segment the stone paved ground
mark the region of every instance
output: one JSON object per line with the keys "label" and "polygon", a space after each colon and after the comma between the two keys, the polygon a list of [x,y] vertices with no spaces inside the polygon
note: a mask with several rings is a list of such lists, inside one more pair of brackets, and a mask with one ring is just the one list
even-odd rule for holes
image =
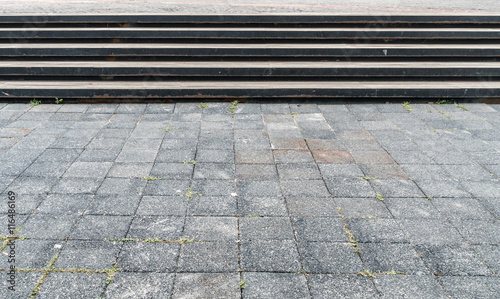
{"label": "stone paved ground", "polygon": [[[495,298],[500,292],[500,105],[472,104],[457,105],[412,104],[410,113],[400,104],[317,105],[313,104],[237,104],[230,113],[229,103],[210,103],[204,108],[198,103],[178,104],[132,104],[54,105],[0,104],[0,184],[1,200],[0,233],[4,241],[8,233],[8,190],[16,193],[16,226],[22,227],[15,235],[16,292],[7,291],[8,256],[0,258],[2,278],[1,298],[25,298],[35,289],[37,298],[302,298],[375,298],[379,297],[432,298]],[[3,250],[5,254],[11,253],[8,245]]]}

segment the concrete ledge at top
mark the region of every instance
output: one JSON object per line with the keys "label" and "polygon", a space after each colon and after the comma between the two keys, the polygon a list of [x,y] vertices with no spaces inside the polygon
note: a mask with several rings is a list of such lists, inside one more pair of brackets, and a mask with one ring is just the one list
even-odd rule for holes
{"label": "concrete ledge at top", "polygon": [[286,3],[276,0],[178,0],[171,1],[157,0],[140,1],[136,0],[111,1],[107,0],[89,0],[84,2],[73,0],[45,1],[21,0],[3,0],[0,9],[0,15],[13,14],[35,14],[39,15],[56,14],[107,14],[111,15],[124,14],[189,14],[193,15],[208,14],[259,14],[268,13],[283,14],[287,13],[308,14],[320,13],[325,14],[400,15],[449,15],[458,14],[462,15],[481,14],[500,15],[500,2],[496,0],[469,1],[465,0],[443,0],[439,1],[431,0],[410,1],[405,0],[290,0]]}

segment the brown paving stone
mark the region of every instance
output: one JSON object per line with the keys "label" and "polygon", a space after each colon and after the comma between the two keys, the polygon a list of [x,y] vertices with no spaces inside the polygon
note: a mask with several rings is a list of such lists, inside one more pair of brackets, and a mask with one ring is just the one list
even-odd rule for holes
{"label": "brown paving stone", "polygon": [[328,163],[345,164],[349,164],[354,162],[353,158],[351,156],[348,151],[342,151],[322,150],[313,150],[312,153],[314,158],[317,163]]}
{"label": "brown paving stone", "polygon": [[354,158],[357,163],[366,164],[397,164],[394,160],[390,155],[385,152],[377,151],[352,151],[351,154]]}
{"label": "brown paving stone", "polygon": [[272,140],[271,145],[272,149],[290,149],[307,150],[307,146],[305,141],[302,139],[294,138],[290,138],[292,139],[276,139]]}

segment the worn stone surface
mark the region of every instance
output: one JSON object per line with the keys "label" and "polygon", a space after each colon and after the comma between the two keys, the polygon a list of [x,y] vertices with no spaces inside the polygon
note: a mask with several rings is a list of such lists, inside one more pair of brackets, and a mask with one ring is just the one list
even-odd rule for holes
{"label": "worn stone surface", "polygon": [[[17,273],[16,293],[0,292],[2,298],[27,298],[44,270],[49,272],[34,298],[66,298],[69,293],[79,298],[366,298],[380,297],[451,298],[496,297],[500,268],[499,149],[499,105],[467,104],[468,111],[449,105],[412,104],[412,111],[407,111],[399,104],[239,104],[232,116],[226,103],[209,103],[203,110],[195,103],[159,104],[137,104],[41,105],[31,108],[24,104],[0,104],[0,135],[13,138],[0,138],[0,189],[7,199],[7,191],[16,192],[15,227],[20,227],[15,240],[16,267],[25,269]],[[0,208],[1,237],[7,237],[8,206],[6,201]],[[0,274],[11,266],[6,257],[0,261]],[[373,279],[357,274],[366,270],[374,275]],[[106,284],[107,274],[117,269],[117,273]],[[441,115],[438,110],[446,111],[451,120]],[[9,254],[9,245],[1,250]]]}

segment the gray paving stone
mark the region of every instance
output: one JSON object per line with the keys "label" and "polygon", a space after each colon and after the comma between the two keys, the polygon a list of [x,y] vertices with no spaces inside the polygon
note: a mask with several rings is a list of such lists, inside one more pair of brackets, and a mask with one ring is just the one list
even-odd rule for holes
{"label": "gray paving stone", "polygon": [[500,293],[499,278],[495,277],[471,277],[449,276],[444,276],[437,278],[449,294],[454,298],[493,298]]}
{"label": "gray paving stone", "polygon": [[407,180],[371,180],[370,182],[373,187],[377,193],[385,197],[406,197],[410,198],[421,197],[425,197],[421,190],[419,188],[413,181]]}
{"label": "gray paving stone", "polygon": [[403,170],[414,180],[430,180],[435,181],[448,180],[452,179],[449,174],[445,171],[443,167],[439,165],[402,165]]}
{"label": "gray paving stone", "polygon": [[463,245],[417,245],[416,250],[430,269],[435,275],[468,276],[492,276],[493,274],[484,263],[470,247]]}
{"label": "gray paving stone", "polygon": [[47,193],[51,190],[53,185],[57,183],[57,178],[53,177],[18,177],[8,186],[8,190],[16,192],[18,194],[43,194]]}
{"label": "gray paving stone", "polygon": [[148,103],[146,107],[145,112],[147,114],[161,114],[172,113],[174,112],[175,104],[162,104],[152,103]]}
{"label": "gray paving stone", "polygon": [[15,284],[14,291],[7,288],[13,285],[5,279],[2,282],[2,286],[0,289],[0,296],[3,298],[10,298],[14,299],[27,298],[30,296],[32,290],[41,276],[44,275],[40,272],[17,272],[15,275]]}
{"label": "gray paving stone", "polygon": [[235,166],[231,164],[211,163],[199,163],[195,165],[194,175],[194,179],[222,180],[234,180],[235,176]]}
{"label": "gray paving stone", "polygon": [[[370,163],[380,163],[384,161],[384,160],[392,162],[393,160],[389,159],[387,156],[383,155],[385,152],[381,145],[374,139],[346,139],[344,142],[345,147],[351,152],[356,152],[357,162],[359,158],[359,163],[367,164]],[[360,130],[363,130],[363,127],[360,127]]]}
{"label": "gray paving stone", "polygon": [[274,158],[276,161],[276,163],[314,163],[314,160],[309,150],[274,150],[273,152]]}
{"label": "gray paving stone", "polygon": [[196,152],[194,149],[160,149],[158,152],[155,162],[172,162],[181,163],[184,161],[191,161],[195,160],[195,156],[197,157],[196,160],[200,161]]}
{"label": "gray paving stone", "polygon": [[158,298],[170,296],[173,286],[174,274],[168,273],[136,273],[118,272],[113,278],[112,282],[107,287],[104,298]]}
{"label": "gray paving stone", "polygon": [[477,165],[443,165],[442,168],[446,171],[454,178],[458,180],[469,181],[479,181],[490,180],[493,178],[489,172],[483,168]]}
{"label": "gray paving stone", "polygon": [[125,150],[121,151],[116,160],[118,162],[154,162],[156,157],[157,151],[155,150]]}
{"label": "gray paving stone", "polygon": [[160,138],[129,138],[124,145],[123,148],[124,151],[131,150],[158,150],[163,140]]}
{"label": "gray paving stone", "polygon": [[165,138],[162,144],[161,145],[161,149],[171,149],[169,150],[176,149],[195,149],[197,145],[197,139],[191,138],[182,138],[178,139],[174,138]]}
{"label": "gray paving stone", "polygon": [[82,217],[77,226],[71,235],[71,239],[90,240],[118,239],[124,238],[129,228],[132,219],[128,216],[108,216],[86,215]]}
{"label": "gray paving stone", "polygon": [[500,246],[496,245],[474,245],[472,247],[475,252],[477,252],[481,259],[486,263],[488,267],[494,271],[497,275],[500,274]]}
{"label": "gray paving stone", "polygon": [[298,164],[278,164],[277,167],[280,180],[321,180],[321,175],[316,164],[296,163]]}
{"label": "gray paving stone", "polygon": [[179,243],[159,242],[148,243],[131,241],[133,242],[125,242],[117,260],[117,265],[122,271],[129,272],[174,272],[179,254]]}
{"label": "gray paving stone", "polygon": [[295,242],[291,240],[277,240],[271,241],[267,240],[265,241],[244,241],[240,242],[240,262],[242,270],[254,272],[297,272],[301,270],[299,256]]}
{"label": "gray paving stone", "polygon": [[236,198],[232,196],[216,197],[212,197],[202,196],[200,197],[194,197],[190,199],[189,206],[187,214],[193,216],[236,216],[237,212],[238,204]]}
{"label": "gray paving stone", "polygon": [[114,163],[107,174],[107,177],[113,177],[132,178],[134,177],[141,178],[149,176],[151,170],[153,166],[153,163]]}
{"label": "gray paving stone", "polygon": [[286,216],[288,215],[284,199],[276,197],[274,198],[262,198],[252,196],[248,197],[238,197],[238,210],[240,215],[254,215],[256,214],[260,216]]}
{"label": "gray paving stone", "polygon": [[189,187],[190,183],[189,180],[153,180],[147,182],[147,185],[144,191],[144,195],[155,196],[180,196],[186,193],[186,191]]}
{"label": "gray paving stone", "polygon": [[94,200],[90,202],[85,213],[91,215],[134,215],[139,204],[140,199],[140,195],[130,194],[104,194],[102,195],[95,195]]}
{"label": "gray paving stone", "polygon": [[439,212],[432,204],[427,198],[388,198],[384,200],[384,202],[394,218],[409,219],[434,218],[435,219],[442,217]]}
{"label": "gray paving stone", "polygon": [[239,233],[242,240],[258,241],[259,240],[293,240],[294,238],[289,217],[241,217],[239,220]]}
{"label": "gray paving stone", "polygon": [[154,216],[154,215],[177,216],[184,216],[186,213],[188,198],[179,196],[144,196],[140,201],[139,206],[137,210],[137,215],[149,215]]}
{"label": "gray paving stone", "polygon": [[49,273],[38,291],[36,296],[40,298],[59,298],[67,296],[68,293],[78,298],[94,298],[99,297],[104,290],[106,284],[105,283],[107,276],[106,274],[67,273]]}
{"label": "gray paving stone", "polygon": [[[198,162],[217,163],[234,163],[234,152],[231,150],[222,150],[218,149],[215,150],[199,149],[196,154],[196,159]],[[157,155],[160,156],[160,154]]]}
{"label": "gray paving stone", "polygon": [[[2,251],[8,254],[0,262],[0,267],[4,269],[10,269],[11,265],[15,265],[16,268],[42,269],[46,268],[50,260],[58,253],[59,249],[55,247],[56,244],[61,245],[62,242],[50,240],[15,240],[14,242],[10,242]],[[13,263],[8,263],[11,258],[15,259]],[[11,257],[7,256],[11,255]]]}
{"label": "gray paving stone", "polygon": [[245,287],[242,293],[244,298],[310,298],[307,285],[307,282],[304,276],[300,274],[288,273],[269,273],[263,272],[259,273],[245,272],[242,278],[245,282]]}
{"label": "gray paving stone", "polygon": [[151,176],[161,178],[168,180],[173,179],[177,180],[182,179],[190,179],[193,174],[194,165],[190,164],[178,163],[155,163],[150,173]]}
{"label": "gray paving stone", "polygon": [[341,212],[344,217],[351,218],[392,218],[392,216],[387,208],[383,202],[375,198],[335,198],[334,200],[341,209]]}
{"label": "gray paving stone", "polygon": [[432,276],[422,275],[377,275],[374,281],[377,288],[380,292],[382,297],[399,298],[447,298],[446,294],[436,281],[434,280]]}
{"label": "gray paving stone", "polygon": [[71,165],[71,162],[35,162],[29,166],[20,176],[41,177],[62,177],[63,175]]}
{"label": "gray paving stone", "polygon": [[500,181],[483,181],[479,182],[469,181],[462,181],[462,183],[466,191],[467,191],[471,194],[476,197],[487,198],[497,198],[500,191]]}
{"label": "gray paving stone", "polygon": [[235,150],[235,163],[240,164],[270,164],[274,163],[274,159],[273,154],[271,150],[261,150],[255,149],[257,150]]}
{"label": "gray paving stone", "polygon": [[311,274],[308,279],[312,297],[324,299],[329,298],[373,298],[378,297],[378,293],[370,279],[362,276],[349,274],[345,275],[319,274]]}
{"label": "gray paving stone", "polygon": [[237,187],[237,194],[242,197],[282,197],[281,189],[277,181],[240,181],[236,183]]}
{"label": "gray paving stone", "polygon": [[37,213],[46,214],[51,214],[55,215],[68,214],[81,215],[85,212],[86,208],[93,199],[93,195],[87,194],[49,194],[43,201],[37,209]]}
{"label": "gray paving stone", "polygon": [[298,241],[319,241],[342,242],[349,242],[344,230],[344,224],[340,218],[328,217],[317,217],[315,218],[305,217],[303,218],[292,218],[292,221],[296,237]]}
{"label": "gray paving stone", "polygon": [[[45,198],[45,195],[29,194],[15,194],[15,210],[16,214],[20,215],[25,214],[31,214]],[[0,209],[0,215],[7,215],[9,208],[8,203],[7,205],[8,189],[2,194],[5,194],[6,201],[4,205]],[[1,186],[0,190],[3,190]],[[1,180],[3,178],[0,178],[0,182]]]}
{"label": "gray paving stone", "polygon": [[219,298],[238,298],[241,296],[241,292],[239,288],[240,276],[236,273],[180,273],[176,275],[175,284],[175,288],[171,298],[210,298],[214,299]]}
{"label": "gray paving stone", "polygon": [[470,197],[470,194],[466,191],[465,191],[463,186],[457,182],[453,181],[443,181],[421,180],[414,181],[418,186],[424,193],[427,196],[432,198],[439,197]]}
{"label": "gray paving stone", "polygon": [[77,161],[82,162],[114,162],[120,152],[119,150],[97,150],[85,149],[78,158]]}
{"label": "gray paving stone", "polygon": [[143,179],[115,178],[106,178],[102,183],[98,189],[97,194],[101,195],[108,194],[121,194],[125,195],[134,194],[140,194],[147,182]]}
{"label": "gray paving stone", "polygon": [[374,273],[395,271],[399,273],[421,275],[431,274],[421,259],[417,254],[414,248],[409,244],[394,244],[372,243],[358,243],[358,247],[361,253],[361,258],[363,261],[364,265]]}
{"label": "gray paving stone", "polygon": [[401,219],[398,220],[409,239],[414,244],[462,244],[465,242],[456,229],[443,219]]}
{"label": "gray paving stone", "polygon": [[288,207],[289,215],[297,217],[339,217],[334,201],[329,197],[293,197],[291,198],[287,198],[286,201]]}
{"label": "gray paving stone", "polygon": [[481,203],[492,213],[494,214],[497,219],[500,219],[500,198],[480,198]]}
{"label": "gray paving stone", "polygon": [[364,197],[367,198],[371,197],[375,197],[375,192],[368,181],[364,180],[354,179],[336,179],[334,180],[327,180],[326,183],[328,188],[330,192],[333,197],[356,198]]}
{"label": "gray paving stone", "polygon": [[99,270],[111,268],[115,262],[118,254],[123,244],[119,242],[89,241],[80,241],[70,240],[65,244],[58,257],[53,267],[55,268],[68,269],[79,268],[77,269]]}
{"label": "gray paving stone", "polygon": [[86,147],[86,149],[101,150],[121,150],[127,139],[123,138],[111,138],[103,137],[101,138],[94,138]]}
{"label": "gray paving stone", "polygon": [[191,239],[207,241],[232,241],[236,242],[238,238],[238,221],[236,217],[199,217],[194,216],[190,217],[187,217],[185,221],[185,228],[183,234],[186,238]]}
{"label": "gray paving stone", "polygon": [[138,216],[133,219],[127,234],[127,238],[138,239],[157,239],[177,240],[181,237],[184,224],[184,220],[183,217],[167,216]]}
{"label": "gray paving stone", "polygon": [[322,163],[318,165],[322,175],[326,179],[330,179],[328,180],[339,178],[349,178],[362,177],[364,174],[360,167],[356,164],[324,164]]}
{"label": "gray paving stone", "polygon": [[355,273],[363,271],[363,265],[360,258],[354,251],[351,245],[344,243],[316,242],[299,242],[299,247],[305,271],[312,273],[338,274],[347,273]]}
{"label": "gray paving stone", "polygon": [[285,114],[283,113],[289,114],[290,112],[290,108],[288,104],[280,104],[282,103],[276,104],[269,104],[265,103],[267,104],[261,104],[262,113],[265,114]]}
{"label": "gray paving stone", "polygon": [[72,193],[74,194],[79,193],[88,193],[92,194],[95,193],[103,181],[104,178],[95,178],[65,177],[60,179],[58,183],[52,188],[51,193],[58,193],[63,194]]}
{"label": "gray paving stone", "polygon": [[[364,174],[364,176],[372,178],[392,180],[407,180],[411,179],[408,176],[399,165],[385,164],[369,164],[365,165],[360,165],[361,168]],[[362,176],[356,176],[359,177],[364,177]]]}
{"label": "gray paving stone", "polygon": [[500,222],[497,220],[483,220],[461,219],[452,220],[452,224],[456,227],[462,236],[471,244],[500,244]]}
{"label": "gray paving stone", "polygon": [[105,176],[112,164],[113,163],[107,162],[74,162],[68,169],[64,175],[66,177],[81,177],[98,178],[102,178]]}
{"label": "gray paving stone", "polygon": [[492,152],[481,151],[477,152],[470,152],[466,154],[474,161],[482,165],[486,165],[490,164],[499,165],[500,163],[500,159],[499,155]]}
{"label": "gray paving stone", "polygon": [[195,273],[235,273],[238,269],[238,253],[236,243],[237,242],[234,241],[230,242],[202,242],[186,243],[182,245],[177,269],[178,273],[188,272]]}
{"label": "gray paving stone", "polygon": [[306,142],[302,139],[273,139],[271,143],[271,149],[290,150],[307,150],[308,148]]}
{"label": "gray paving stone", "polygon": [[98,134],[96,135],[95,139],[108,138],[123,139],[127,138],[130,134],[132,132],[133,128],[105,128],[101,130],[100,130]]}
{"label": "gray paving stone", "polygon": [[234,180],[194,180],[192,186],[193,194],[197,194],[203,196],[228,196],[234,193],[235,188],[234,185]]}
{"label": "gray paving stone", "polygon": [[297,197],[295,198],[314,197],[326,197],[331,196],[327,189],[323,180],[299,180],[301,181],[293,180],[281,180],[280,182],[282,187],[283,193],[286,198],[290,198]]}
{"label": "gray paving stone", "polygon": [[241,180],[253,180],[258,181],[273,180],[273,181],[278,179],[278,174],[275,165],[271,164],[236,164],[236,179]]}
{"label": "gray paving stone", "polygon": [[485,220],[489,219],[493,219],[493,215],[477,200],[472,198],[437,198],[432,200],[433,205],[450,219],[481,219]]}
{"label": "gray paving stone", "polygon": [[118,108],[119,104],[91,104],[93,105],[88,105],[88,110],[87,108],[86,113],[115,113],[116,109]]}
{"label": "gray paving stone", "polygon": [[74,215],[52,215],[34,214],[33,216],[30,216],[19,232],[22,236],[34,239],[64,239],[68,237],[73,229],[75,224],[78,220],[78,216]]}
{"label": "gray paving stone", "polygon": [[346,219],[347,226],[350,232],[353,234],[354,238],[357,242],[368,243],[390,242],[393,243],[408,243],[408,239],[400,228],[397,222],[391,219]]}

